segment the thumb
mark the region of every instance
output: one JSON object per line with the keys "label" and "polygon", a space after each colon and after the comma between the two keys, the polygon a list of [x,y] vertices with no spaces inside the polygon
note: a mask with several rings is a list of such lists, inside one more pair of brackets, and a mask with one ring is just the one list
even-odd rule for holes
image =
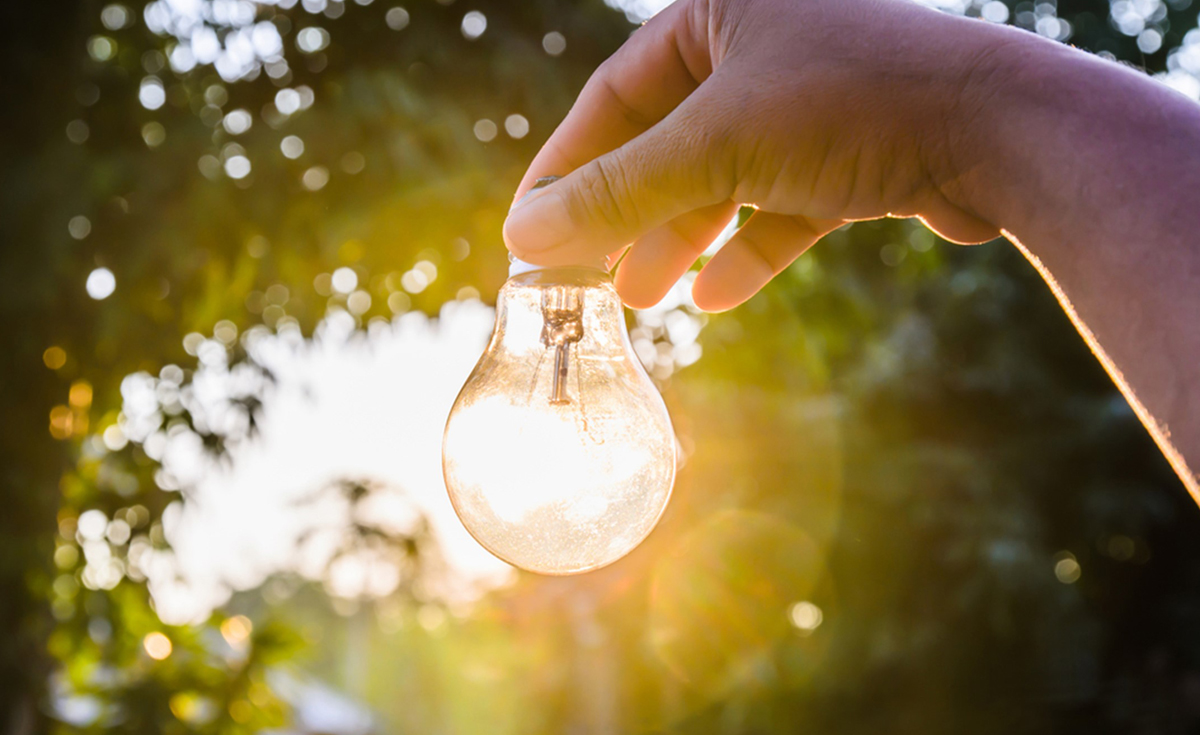
{"label": "thumb", "polygon": [[520,258],[540,265],[565,265],[594,261],[626,246],[645,233],[685,213],[726,200],[730,193],[716,191],[712,153],[711,138],[683,124],[682,107],[646,132],[617,149],[599,157],[545,188],[529,194],[510,213],[503,229],[507,248]]}

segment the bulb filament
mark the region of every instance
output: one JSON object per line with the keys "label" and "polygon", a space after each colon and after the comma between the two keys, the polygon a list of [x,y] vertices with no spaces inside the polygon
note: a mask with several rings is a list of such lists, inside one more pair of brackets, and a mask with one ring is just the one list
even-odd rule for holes
{"label": "bulb filament", "polygon": [[569,354],[571,344],[579,342],[583,335],[583,293],[580,287],[559,286],[545,290],[542,295],[543,328],[541,338],[545,347],[555,347],[555,360],[551,394],[550,399],[552,404],[563,404],[571,402],[566,394],[567,379],[569,372]]}

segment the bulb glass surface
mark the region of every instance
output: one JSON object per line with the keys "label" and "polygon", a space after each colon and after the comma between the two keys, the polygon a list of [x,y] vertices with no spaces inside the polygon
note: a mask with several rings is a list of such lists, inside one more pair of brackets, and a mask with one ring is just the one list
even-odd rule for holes
{"label": "bulb glass surface", "polygon": [[675,472],[675,439],[665,404],[632,349],[625,329],[623,307],[607,273],[589,267],[538,270],[511,278],[499,293],[495,330],[487,348],[458,397],[448,419],[443,442],[443,471],[452,503],[468,531],[489,551],[518,567],[545,574],[577,574],[609,564],[628,553],[650,533],[669,500]]}

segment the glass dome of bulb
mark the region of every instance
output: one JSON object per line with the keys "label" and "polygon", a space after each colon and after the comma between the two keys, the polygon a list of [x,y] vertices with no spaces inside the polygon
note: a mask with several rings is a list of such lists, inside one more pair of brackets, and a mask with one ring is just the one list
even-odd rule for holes
{"label": "glass dome of bulb", "polygon": [[443,445],[443,471],[452,503],[467,529],[486,549],[517,567],[545,574],[574,574],[602,567],[626,555],[650,533],[665,508],[672,489],[676,460],[675,439],[666,406],[629,344],[622,305],[607,273],[593,268],[558,268],[522,273],[510,279],[499,293],[495,330],[487,348],[458,397],[447,421]]}

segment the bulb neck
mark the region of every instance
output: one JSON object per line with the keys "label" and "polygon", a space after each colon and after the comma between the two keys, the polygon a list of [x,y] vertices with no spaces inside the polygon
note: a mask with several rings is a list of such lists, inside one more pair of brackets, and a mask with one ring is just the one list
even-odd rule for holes
{"label": "bulb neck", "polygon": [[510,254],[509,259],[510,263],[509,274],[510,279],[517,276],[536,271],[548,270],[558,268],[586,268],[600,271],[605,274],[609,274],[605,257],[595,261],[568,266],[545,266],[533,264],[516,258]]}

